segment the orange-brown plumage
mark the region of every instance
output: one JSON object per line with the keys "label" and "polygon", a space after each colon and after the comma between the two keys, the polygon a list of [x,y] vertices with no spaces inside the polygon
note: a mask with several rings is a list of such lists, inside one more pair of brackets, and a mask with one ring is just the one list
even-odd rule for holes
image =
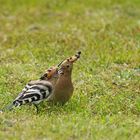
{"label": "orange-brown plumage", "polygon": [[68,58],[61,63],[60,65],[60,69],[62,72],[62,74],[60,74],[55,86],[53,94],[50,96],[49,101],[53,101],[55,103],[65,104],[71,97],[73,93],[74,89],[71,76],[72,76],[73,63],[80,57],[81,52],[78,52],[77,54],[69,58]]}

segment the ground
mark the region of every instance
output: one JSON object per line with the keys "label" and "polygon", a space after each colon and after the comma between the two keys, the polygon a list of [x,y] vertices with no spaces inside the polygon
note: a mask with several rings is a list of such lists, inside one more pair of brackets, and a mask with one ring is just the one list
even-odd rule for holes
{"label": "ground", "polygon": [[8,110],[0,115],[0,140],[59,140],[139,140],[140,136],[140,0],[117,0],[119,1],[109,0],[102,1],[96,0],[13,0],[1,0],[0,3],[0,107],[3,108],[13,100],[29,80],[34,80],[39,78],[46,68],[58,63],[65,58],[74,54],[80,50],[82,53],[80,60],[75,63],[72,77],[75,89],[74,94],[70,101],[64,106],[57,105],[55,106],[49,105],[45,102],[39,105],[40,113],[37,115],[33,106],[25,106],[16,109],[10,112]]}

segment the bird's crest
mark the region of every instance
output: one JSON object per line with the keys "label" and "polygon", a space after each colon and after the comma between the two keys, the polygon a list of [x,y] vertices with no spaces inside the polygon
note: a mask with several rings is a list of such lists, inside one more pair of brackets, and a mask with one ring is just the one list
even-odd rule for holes
{"label": "bird's crest", "polygon": [[58,69],[62,66],[60,65],[65,65],[67,63],[71,63],[71,64],[79,59],[80,57],[81,52],[80,51],[78,52],[74,55],[68,58],[63,61],[60,62],[57,66],[53,66],[46,70],[46,72],[39,78],[42,80],[48,80],[52,78],[58,71]]}
{"label": "bird's crest", "polygon": [[48,79],[47,80],[51,79],[54,74],[56,74],[56,73],[58,70],[58,66],[53,66],[48,69],[46,71],[40,78],[42,80]]}
{"label": "bird's crest", "polygon": [[78,52],[74,55],[66,59],[59,64],[61,65],[68,62],[72,63],[76,61],[80,58],[81,52],[80,50],[79,52]]}

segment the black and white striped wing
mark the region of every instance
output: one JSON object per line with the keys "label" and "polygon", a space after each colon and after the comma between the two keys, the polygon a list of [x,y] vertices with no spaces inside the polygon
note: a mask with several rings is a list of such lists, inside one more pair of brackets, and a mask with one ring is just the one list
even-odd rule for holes
{"label": "black and white striped wing", "polygon": [[38,80],[34,81],[31,81],[27,84],[26,85],[19,94],[18,96],[21,96],[23,94],[34,85],[36,85],[40,83],[42,83]]}
{"label": "black and white striped wing", "polygon": [[51,87],[49,85],[40,83],[37,83],[33,85],[30,85],[30,88],[29,86],[27,90],[20,94],[19,95],[15,100],[13,103],[16,105],[14,106],[18,106],[28,103],[34,103],[36,104],[42,101],[43,100],[44,100],[48,97],[49,97],[52,91]]}
{"label": "black and white striped wing", "polygon": [[28,84],[22,89],[22,90],[19,94],[17,98],[21,96],[22,94],[26,93],[26,91],[32,86]]}

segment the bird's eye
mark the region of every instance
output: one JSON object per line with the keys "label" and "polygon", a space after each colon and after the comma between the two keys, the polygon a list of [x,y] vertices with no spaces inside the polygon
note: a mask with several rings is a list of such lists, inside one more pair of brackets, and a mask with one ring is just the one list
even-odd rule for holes
{"label": "bird's eye", "polygon": [[46,71],[50,72],[53,70],[49,69]]}
{"label": "bird's eye", "polygon": [[68,68],[71,66],[67,65],[67,69]]}

